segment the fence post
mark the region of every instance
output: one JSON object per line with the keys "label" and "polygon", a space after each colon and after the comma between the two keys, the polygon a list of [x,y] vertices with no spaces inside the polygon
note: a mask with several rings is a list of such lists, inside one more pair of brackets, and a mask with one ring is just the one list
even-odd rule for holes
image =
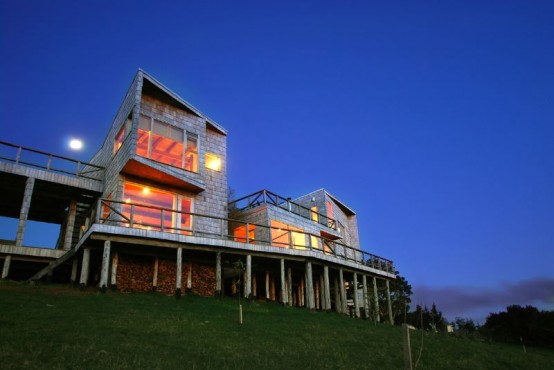
{"label": "fence post", "polygon": [[19,146],[17,152],[15,162],[16,164],[19,163],[21,155],[21,150],[22,150],[21,146]]}
{"label": "fence post", "polygon": [[130,228],[133,228],[134,226],[134,206],[136,205],[132,204],[131,203],[130,214],[130,221],[129,219]]}
{"label": "fence post", "polygon": [[49,155],[48,157],[47,166],[47,170],[50,170],[52,159],[52,155]]}
{"label": "fence post", "polygon": [[103,201],[101,200],[103,199],[99,199],[97,203],[97,208],[96,212],[95,223],[100,223],[100,221],[102,216],[101,212],[102,206]]}
{"label": "fence post", "polygon": [[246,223],[246,229],[245,234],[246,244],[249,244],[249,223]]}
{"label": "fence post", "polygon": [[408,325],[406,323],[402,324],[403,341],[404,363],[404,369],[407,370],[412,370],[412,362],[411,353],[410,336],[409,329]]}

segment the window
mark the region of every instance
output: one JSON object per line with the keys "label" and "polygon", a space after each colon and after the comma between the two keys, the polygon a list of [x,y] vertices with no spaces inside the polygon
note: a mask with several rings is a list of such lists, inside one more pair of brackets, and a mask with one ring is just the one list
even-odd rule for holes
{"label": "window", "polygon": [[206,158],[205,162],[206,168],[216,171],[220,171],[221,169],[221,159],[217,156],[214,154],[210,153],[206,153]]}
{"label": "window", "polygon": [[198,138],[196,134],[186,132],[182,129],[149,117],[141,115],[139,121],[136,153],[141,156],[163,163],[193,172],[198,172]]}
{"label": "window", "polygon": [[305,249],[306,245],[306,237],[304,232],[302,229],[273,220],[271,220],[271,244],[282,247],[290,247],[292,241],[292,248],[297,249]]}
{"label": "window", "polygon": [[327,211],[328,223],[328,227],[333,228],[335,228],[335,226],[333,218],[333,210],[332,203],[329,201],[326,202]]}
{"label": "window", "polygon": [[311,218],[315,223],[319,222],[318,210],[317,206],[312,206],[311,209]]}
{"label": "window", "polygon": [[[235,241],[244,243],[247,241],[246,238],[246,225],[242,225],[235,228],[233,232],[234,237]],[[248,225],[248,242],[254,244],[255,234],[255,225]]]}
{"label": "window", "polygon": [[131,218],[131,203],[134,204],[133,209],[133,226],[150,230],[161,231],[163,222],[163,231],[168,232],[176,232],[180,231],[181,234],[192,235],[192,222],[193,202],[192,198],[150,187],[138,184],[126,182],[124,186],[124,200],[126,204],[123,207],[123,213],[127,218]]}
{"label": "window", "polygon": [[114,141],[113,154],[115,154],[120,148],[122,146],[125,139],[130,130],[132,122],[131,118],[127,118],[127,119],[120,129],[116,136],[115,137]]}

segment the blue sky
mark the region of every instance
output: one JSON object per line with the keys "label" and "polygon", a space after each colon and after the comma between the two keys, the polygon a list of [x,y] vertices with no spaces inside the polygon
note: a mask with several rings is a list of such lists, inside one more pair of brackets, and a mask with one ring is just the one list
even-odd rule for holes
{"label": "blue sky", "polygon": [[294,1],[264,2],[28,1],[0,0],[0,140],[76,157],[66,148],[69,136],[83,137],[87,147],[76,156],[86,161],[99,148],[128,86],[139,66],[229,130],[228,147],[229,183],[240,196],[264,188],[292,198],[323,187],[357,211],[362,249],[394,260],[397,267],[414,287],[414,303],[436,304],[448,317],[470,316],[482,321],[488,312],[502,309],[509,304],[533,304],[544,309],[554,309],[554,11],[554,3],[547,1],[424,1],[420,2]]}

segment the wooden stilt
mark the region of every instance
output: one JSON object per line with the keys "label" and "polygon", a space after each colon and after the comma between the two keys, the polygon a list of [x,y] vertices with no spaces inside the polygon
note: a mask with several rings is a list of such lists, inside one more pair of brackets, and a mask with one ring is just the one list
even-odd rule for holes
{"label": "wooden stilt", "polygon": [[313,281],[312,265],[310,261],[306,262],[306,284],[307,304],[307,308],[311,310],[315,309],[314,299],[313,282]]}
{"label": "wooden stilt", "polygon": [[255,273],[254,272],[252,279],[252,289],[253,293],[252,293],[254,297],[256,297],[258,296],[257,291],[257,277]]}
{"label": "wooden stilt", "polygon": [[323,279],[324,283],[323,283],[325,295],[325,309],[327,312],[331,311],[331,302],[330,291],[329,274],[329,270],[328,266],[324,266],[324,270]]}
{"label": "wooden stilt", "polygon": [[16,235],[16,246],[22,246],[24,238],[27,220],[33,192],[35,182],[35,178],[27,178],[20,213],[17,232]]}
{"label": "wooden stilt", "polygon": [[77,203],[75,200],[72,200],[69,207],[67,219],[63,249],[67,250],[71,249],[73,236],[74,226],[76,213]]}
{"label": "wooden stilt", "polygon": [[287,272],[287,284],[288,302],[289,306],[292,306],[293,304],[292,300],[293,294],[292,275],[292,271],[291,267],[288,267]]}
{"label": "wooden stilt", "polygon": [[341,301],[341,313],[346,314],[348,314],[348,310],[347,303],[346,293],[344,281],[343,270],[339,268],[339,285]]}
{"label": "wooden stilt", "polygon": [[89,272],[90,256],[90,248],[84,248],[83,250],[83,254],[81,266],[80,285],[80,289],[85,289],[87,285],[88,281]]}
{"label": "wooden stilt", "polygon": [[246,275],[245,284],[244,295],[246,299],[250,299],[252,298],[252,294],[251,290],[252,286],[252,256],[247,254],[246,259]]}
{"label": "wooden stilt", "polygon": [[72,287],[75,287],[77,283],[77,274],[79,261],[78,260],[76,257],[74,257],[72,262],[72,266],[71,277],[70,279]]}
{"label": "wooden stilt", "polygon": [[281,294],[281,302],[284,306],[287,303],[288,299],[287,289],[286,285],[285,274],[285,260],[281,258],[280,263],[280,274]]}
{"label": "wooden stilt", "polygon": [[270,298],[272,301],[276,301],[276,290],[275,277],[273,276],[271,276],[270,281],[270,289],[271,295],[270,293]]}
{"label": "wooden stilt", "polygon": [[265,280],[265,285],[266,299],[269,300],[270,298],[270,276],[269,271],[266,271]]}
{"label": "wooden stilt", "polygon": [[362,275],[363,295],[364,318],[365,320],[369,319],[369,301],[368,292],[367,281],[367,277],[364,273],[364,275]]}
{"label": "wooden stilt", "polygon": [[334,283],[335,303],[335,310],[337,313],[341,313],[342,311],[342,307],[341,298],[339,290],[339,284],[338,279],[335,275],[334,279]]}
{"label": "wooden stilt", "polygon": [[192,262],[188,262],[187,265],[188,266],[187,273],[186,288],[186,292],[191,292],[192,290],[192,272],[193,266]]}
{"label": "wooden stilt", "polygon": [[378,296],[377,281],[376,277],[373,277],[373,285],[374,295],[373,314],[375,322],[380,322],[379,303]]}
{"label": "wooden stilt", "polygon": [[177,248],[176,267],[176,283],[175,296],[178,300],[181,296],[182,278],[182,248]]}
{"label": "wooden stilt", "polygon": [[117,289],[117,278],[118,258],[118,252],[114,252],[113,256],[112,257],[112,263],[111,268],[110,283],[112,291],[116,291]]}
{"label": "wooden stilt", "polygon": [[358,318],[360,317],[360,300],[358,294],[358,276],[356,272],[354,272],[353,279],[353,291],[354,309],[355,317]]}
{"label": "wooden stilt", "polygon": [[7,277],[8,277],[11,264],[12,256],[10,255],[6,255],[4,261],[1,278],[3,279],[7,279]]}
{"label": "wooden stilt", "polygon": [[217,252],[216,255],[216,289],[215,296],[219,298],[220,297],[222,296],[222,278],[221,257],[221,252]]}
{"label": "wooden stilt", "polygon": [[158,257],[155,257],[154,262],[153,271],[152,290],[152,291],[156,291],[157,290],[158,280],[159,262],[159,261]]}
{"label": "wooden stilt", "polygon": [[388,309],[389,323],[392,325],[394,325],[394,319],[392,309],[391,299],[390,292],[390,287],[389,280],[386,280],[386,289],[387,301]]}

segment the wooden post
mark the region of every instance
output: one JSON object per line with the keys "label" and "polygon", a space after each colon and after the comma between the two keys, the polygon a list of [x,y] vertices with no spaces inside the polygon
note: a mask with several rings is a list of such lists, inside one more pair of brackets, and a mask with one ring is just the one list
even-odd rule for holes
{"label": "wooden post", "polygon": [[280,273],[281,293],[281,300],[283,305],[287,304],[288,296],[286,287],[285,274],[285,261],[282,257],[282,259],[280,259]]}
{"label": "wooden post", "polygon": [[377,322],[380,322],[379,303],[378,297],[377,282],[375,275],[373,278],[374,302],[373,309],[374,320]]}
{"label": "wooden post", "polygon": [[221,257],[221,252],[217,252],[216,255],[216,289],[215,296],[219,298],[222,296],[222,278]]}
{"label": "wooden post", "polygon": [[188,262],[187,264],[188,266],[187,273],[186,288],[186,292],[191,292],[192,290],[192,270],[193,266],[192,262]]}
{"label": "wooden post", "polygon": [[154,261],[153,272],[152,287],[152,291],[156,291],[157,290],[158,280],[159,262],[159,261],[158,257],[155,257]]}
{"label": "wooden post", "polygon": [[270,278],[269,271],[266,271],[265,282],[266,299],[269,300],[270,298]]}
{"label": "wooden post", "polygon": [[292,294],[293,287],[292,284],[292,271],[291,267],[288,267],[287,272],[287,285],[288,301],[288,305],[291,306],[293,305],[292,299],[293,301]]}
{"label": "wooden post", "polygon": [[358,273],[354,272],[353,278],[353,291],[354,309],[355,317],[358,318],[360,317],[360,304],[358,294],[358,283],[357,274]]}
{"label": "wooden post", "polygon": [[76,285],[77,276],[78,266],[78,260],[75,256],[73,259],[72,265],[71,276],[70,280],[72,287],[75,287]]}
{"label": "wooden post", "polygon": [[3,279],[7,279],[9,273],[11,262],[12,256],[10,255],[6,255],[4,261],[1,278]]}
{"label": "wooden post", "polygon": [[118,252],[114,252],[112,259],[111,278],[111,287],[112,291],[116,291],[117,289],[117,278],[118,258]]}
{"label": "wooden post", "polygon": [[369,316],[369,301],[368,292],[367,281],[367,277],[364,273],[364,275],[362,275],[363,293],[363,299],[364,315],[364,319],[368,320]]}
{"label": "wooden post", "polygon": [[254,272],[252,279],[252,293],[254,297],[257,297],[257,277],[255,273]]}
{"label": "wooden post", "polygon": [[252,256],[247,254],[246,259],[246,275],[245,284],[244,295],[246,299],[251,299],[252,297]]}
{"label": "wooden post", "polygon": [[339,288],[339,284],[338,279],[335,275],[334,279],[334,283],[335,303],[335,310],[337,313],[341,313],[342,309],[341,297],[340,295]]}
{"label": "wooden post", "polygon": [[403,324],[402,325],[403,341],[404,357],[404,369],[407,370],[412,370],[412,365],[411,350],[410,339],[409,326],[405,323]]}
{"label": "wooden post", "polygon": [[319,284],[319,280],[316,278],[314,281],[314,305],[316,310],[319,310],[320,296]]}
{"label": "wooden post", "polygon": [[77,203],[75,200],[72,200],[69,207],[68,214],[67,222],[65,231],[65,235],[63,249],[67,250],[71,249],[74,227],[76,213]]}
{"label": "wooden post", "polygon": [[387,301],[388,309],[389,323],[392,325],[394,325],[394,319],[392,309],[391,298],[390,293],[390,289],[389,280],[386,280],[386,289]]}
{"label": "wooden post", "polygon": [[346,314],[348,313],[347,301],[345,287],[344,283],[343,270],[339,268],[339,285],[341,300],[341,313]]}
{"label": "wooden post", "polygon": [[271,276],[270,281],[270,289],[271,293],[270,298],[272,301],[276,301],[276,290],[275,277],[273,276]]}
{"label": "wooden post", "polygon": [[324,280],[324,289],[325,295],[324,293],[325,301],[325,310],[328,312],[332,311],[331,310],[331,306],[330,289],[329,274],[329,270],[328,266],[324,266],[324,272],[323,276]]}
{"label": "wooden post", "polygon": [[81,290],[85,289],[88,282],[89,271],[90,255],[90,248],[84,248],[83,250],[83,254],[81,266],[80,285]]}
{"label": "wooden post", "polygon": [[306,299],[305,298],[305,277],[302,277],[301,280],[299,288],[299,306],[304,308]]}
{"label": "wooden post", "polygon": [[178,300],[181,296],[182,276],[182,248],[177,248],[176,267],[176,283],[175,296]]}
{"label": "wooden post", "polygon": [[102,262],[101,269],[100,283],[99,286],[101,293],[105,293],[107,289],[108,281],[109,270],[110,260],[110,252],[111,244],[110,240],[106,240],[104,243]]}
{"label": "wooden post", "polygon": [[35,182],[35,178],[27,178],[20,213],[17,232],[16,235],[16,246],[22,246],[24,238],[25,230],[30,206]]}
{"label": "wooden post", "polygon": [[311,310],[315,309],[314,299],[314,295],[313,278],[312,265],[310,261],[306,261],[306,284],[307,290],[306,288],[307,300],[307,308]]}
{"label": "wooden post", "polygon": [[320,300],[320,308],[323,310],[327,310],[326,303],[326,298],[325,296],[326,292],[324,288],[324,278],[323,274],[319,274],[319,280]]}

